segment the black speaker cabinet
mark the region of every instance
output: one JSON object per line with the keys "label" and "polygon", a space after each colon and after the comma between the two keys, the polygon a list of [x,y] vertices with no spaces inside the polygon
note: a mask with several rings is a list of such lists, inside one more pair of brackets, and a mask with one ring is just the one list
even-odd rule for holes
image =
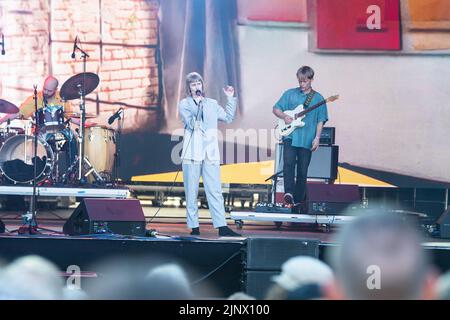
{"label": "black speaker cabinet", "polygon": [[64,233],[70,235],[107,234],[116,234],[136,236],[145,236],[146,224],[143,210],[139,201],[135,199],[93,199],[85,198],[79,205],[65,224],[63,228]]}
{"label": "black speaker cabinet", "polygon": [[243,291],[252,296],[258,299],[263,299],[269,287],[273,284],[272,277],[281,273],[281,267],[284,262],[293,257],[302,255],[318,258],[319,252],[319,240],[283,238],[248,238],[246,241],[246,255],[243,285]]}
{"label": "black speaker cabinet", "polygon": [[311,161],[308,170],[308,178],[318,179],[335,180],[337,179],[338,165],[339,146],[335,145],[329,146],[320,146],[317,150],[312,153]]}
{"label": "black speaker cabinet", "polygon": [[358,185],[345,185],[335,184],[313,183],[308,183],[307,188],[307,214],[329,214],[331,215],[341,213],[345,211],[352,206],[358,207],[360,204],[360,197]]}
{"label": "black speaker cabinet", "polygon": [[437,222],[437,223],[439,226],[440,233],[440,237],[443,238],[449,239],[450,237],[450,205],[442,214],[439,218]]}
{"label": "black speaker cabinet", "polygon": [[[308,170],[308,178],[316,179],[335,180],[337,179],[338,168],[339,146],[335,145],[320,145],[317,150],[312,153],[311,161]],[[275,162],[276,172],[279,172],[283,170],[283,144],[280,143],[276,145],[276,157]]]}
{"label": "black speaker cabinet", "polygon": [[247,243],[246,252],[247,250],[245,268],[255,270],[281,270],[281,265],[290,258],[295,256],[302,255],[314,257],[318,258],[319,249],[319,240],[283,238],[249,238],[246,243]]}
{"label": "black speaker cabinet", "polygon": [[249,295],[259,300],[264,299],[267,293],[269,288],[273,285],[272,277],[279,275],[282,271],[258,271],[246,270],[244,273],[245,277],[244,282],[245,288],[244,286],[244,291]]}
{"label": "black speaker cabinet", "polygon": [[322,145],[334,145],[335,143],[335,127],[323,127],[320,138],[319,143]]}

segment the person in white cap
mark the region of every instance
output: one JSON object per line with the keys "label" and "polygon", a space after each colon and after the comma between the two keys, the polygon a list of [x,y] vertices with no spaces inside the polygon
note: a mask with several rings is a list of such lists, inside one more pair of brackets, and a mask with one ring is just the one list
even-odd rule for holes
{"label": "person in white cap", "polygon": [[325,285],[333,280],[333,271],[327,264],[315,258],[307,256],[298,256],[288,259],[282,266],[282,273],[273,277],[272,280],[274,283],[269,289],[266,295],[266,300],[283,300],[287,298],[289,293],[305,285],[314,284]]}

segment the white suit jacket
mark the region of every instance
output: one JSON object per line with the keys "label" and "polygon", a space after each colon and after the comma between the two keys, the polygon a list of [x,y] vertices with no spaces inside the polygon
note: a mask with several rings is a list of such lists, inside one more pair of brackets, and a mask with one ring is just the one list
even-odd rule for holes
{"label": "white suit jacket", "polygon": [[199,107],[191,96],[180,101],[178,108],[185,130],[183,143],[182,160],[202,161],[206,159],[213,161],[220,161],[220,157],[217,132],[218,126],[218,121],[223,121],[227,123],[232,123],[236,112],[237,98],[233,97],[228,97],[225,109],[219,105],[216,100],[205,97]]}

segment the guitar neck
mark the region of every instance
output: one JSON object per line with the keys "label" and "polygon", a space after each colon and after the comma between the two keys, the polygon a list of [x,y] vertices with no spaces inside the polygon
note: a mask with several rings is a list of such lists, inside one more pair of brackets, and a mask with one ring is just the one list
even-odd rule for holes
{"label": "guitar neck", "polygon": [[313,106],[306,109],[295,115],[295,119],[296,119],[303,116],[308,113],[316,109],[321,106],[327,102],[327,100],[324,100],[314,105]]}

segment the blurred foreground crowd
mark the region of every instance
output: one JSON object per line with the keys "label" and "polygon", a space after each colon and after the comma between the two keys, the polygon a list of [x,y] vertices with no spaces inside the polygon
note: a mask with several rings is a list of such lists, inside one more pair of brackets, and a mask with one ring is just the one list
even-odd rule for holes
{"label": "blurred foreground crowd", "polygon": [[[440,274],[432,263],[427,249],[423,249],[421,236],[415,226],[400,216],[389,214],[372,214],[357,218],[338,232],[336,236],[339,244],[326,258],[326,263],[312,257],[304,256],[292,257],[282,265],[280,274],[272,278],[271,286],[264,295],[266,300],[350,299],[354,300],[391,299],[401,300],[420,299],[450,299],[450,272]],[[100,281],[94,281],[95,285],[80,286],[76,279],[71,281],[51,262],[39,256],[25,256],[7,264],[0,265],[0,300],[68,300],[99,299],[149,299],[166,300],[215,299],[248,300],[255,299],[244,292],[238,292],[228,297],[218,297],[213,290],[206,289],[200,292],[193,290],[192,276],[189,270],[176,263],[163,263],[146,269],[143,273],[135,272],[136,266],[133,261],[105,262],[103,266],[104,274]]]}

